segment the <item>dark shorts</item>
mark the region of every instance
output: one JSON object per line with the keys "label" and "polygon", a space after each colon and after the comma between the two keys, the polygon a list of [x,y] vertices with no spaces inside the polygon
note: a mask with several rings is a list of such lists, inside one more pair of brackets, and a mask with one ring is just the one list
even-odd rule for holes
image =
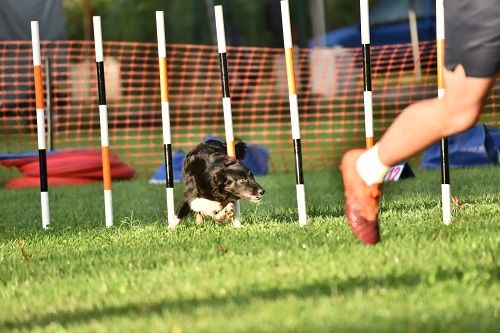
{"label": "dark shorts", "polygon": [[452,71],[457,65],[461,64],[464,68],[467,77],[490,77],[495,76],[500,70],[500,0],[444,0],[445,24],[445,67]]}

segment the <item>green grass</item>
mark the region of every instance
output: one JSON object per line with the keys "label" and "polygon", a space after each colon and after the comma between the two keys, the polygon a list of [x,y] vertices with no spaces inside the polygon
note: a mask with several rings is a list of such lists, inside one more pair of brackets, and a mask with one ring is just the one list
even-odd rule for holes
{"label": "green grass", "polygon": [[[374,247],[361,246],[352,236],[342,214],[343,202],[339,174],[334,172],[305,173],[309,223],[301,229],[296,221],[294,174],[275,174],[258,179],[267,190],[264,200],[259,206],[242,202],[243,227],[238,230],[229,226],[217,226],[211,223],[198,227],[192,218],[172,232],[165,227],[165,187],[160,185],[148,185],[145,180],[113,183],[115,227],[104,229],[102,185],[50,188],[52,226],[47,230],[41,229],[38,189],[11,191],[0,188],[0,332],[360,332],[494,332],[500,327],[498,300],[500,296],[498,264],[500,210],[498,168],[452,170],[452,193],[458,198],[452,226],[441,224],[439,172],[416,170],[417,178],[386,185],[381,207],[382,243]],[[0,171],[0,183],[13,173]],[[181,186],[176,186],[176,199],[180,198]]]}

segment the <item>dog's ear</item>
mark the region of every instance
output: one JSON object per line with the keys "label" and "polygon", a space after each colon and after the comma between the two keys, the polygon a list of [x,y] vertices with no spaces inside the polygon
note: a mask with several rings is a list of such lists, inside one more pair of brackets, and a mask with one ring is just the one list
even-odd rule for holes
{"label": "dog's ear", "polygon": [[245,158],[247,150],[247,145],[245,142],[241,141],[240,141],[235,144],[235,151],[236,159],[241,160],[242,160]]}
{"label": "dog's ear", "polygon": [[227,179],[225,171],[223,168],[221,168],[217,170],[211,179],[211,181],[212,185],[216,188],[220,188],[225,186]]}

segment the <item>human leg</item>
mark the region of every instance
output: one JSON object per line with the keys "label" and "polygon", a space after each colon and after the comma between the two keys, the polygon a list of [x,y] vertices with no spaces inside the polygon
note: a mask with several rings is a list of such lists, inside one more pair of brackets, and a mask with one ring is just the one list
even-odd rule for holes
{"label": "human leg", "polygon": [[375,244],[380,240],[378,222],[378,200],[381,195],[381,185],[386,171],[393,165],[420,151],[440,138],[462,131],[472,126],[476,121],[486,97],[496,77],[484,78],[476,78],[466,77],[463,67],[459,65],[453,72],[449,71],[445,73],[447,88],[445,96],[441,99],[431,99],[418,102],[406,108],[390,127],[378,143],[368,151],[362,149],[352,150],[345,154],[342,161],[342,173],[344,184],[345,200],[345,211],[348,222],[354,234],[365,244]]}
{"label": "human leg", "polygon": [[467,129],[474,125],[484,102],[496,77],[482,78],[466,77],[463,67],[459,64],[454,71],[445,71],[446,92],[443,99],[431,99],[420,101],[409,106],[400,114],[379,141],[379,150],[378,155],[382,163],[388,166],[396,164],[422,150],[439,139]]}

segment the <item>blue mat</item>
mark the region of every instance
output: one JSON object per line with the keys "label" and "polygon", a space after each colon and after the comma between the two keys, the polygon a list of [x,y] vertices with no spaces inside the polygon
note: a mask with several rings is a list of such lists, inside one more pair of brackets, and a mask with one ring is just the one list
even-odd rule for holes
{"label": "blue mat", "polygon": [[[448,137],[448,148],[450,167],[469,167],[495,165],[500,162],[500,129],[495,127],[479,124],[468,130],[452,136]],[[430,146],[425,152],[421,164],[421,168],[439,168],[441,164],[440,159],[440,141]]]}

